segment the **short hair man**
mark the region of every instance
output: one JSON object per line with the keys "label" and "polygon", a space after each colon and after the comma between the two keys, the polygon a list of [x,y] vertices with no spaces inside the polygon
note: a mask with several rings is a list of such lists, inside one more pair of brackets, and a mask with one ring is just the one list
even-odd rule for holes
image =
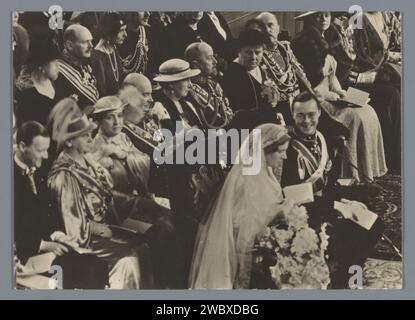
{"label": "short hair man", "polygon": [[160,129],[160,124],[158,119],[150,114],[150,111],[153,106],[152,87],[150,80],[144,75],[136,73],[130,73],[123,81],[119,94],[120,99],[126,104],[124,112],[124,118],[125,122],[123,130],[129,137],[133,143],[139,150],[152,156],[154,148],[158,143],[155,138],[156,131]]}
{"label": "short hair man", "polygon": [[85,27],[78,24],[73,24],[66,28],[63,35],[64,47],[61,57],[58,61],[60,74],[58,78],[55,82],[56,90],[56,98],[59,99],[75,95],[79,106],[82,110],[87,106],[95,103],[99,97],[96,81],[90,62],[91,53],[93,48],[92,42],[93,38],[89,30]]}
{"label": "short hair man", "polygon": [[57,220],[49,216],[46,188],[36,171],[41,167],[42,161],[48,158],[48,150],[50,143],[48,132],[42,124],[34,121],[24,122],[16,134],[17,150],[14,156],[14,207],[15,229],[15,240],[16,254],[23,265],[29,258],[40,253],[53,253],[56,257],[52,264],[62,266],[64,279],[63,288],[89,288],[100,289],[104,288],[108,281],[107,266],[92,255],[79,255],[63,242],[71,240],[59,229]]}
{"label": "short hair man", "polygon": [[[201,70],[200,74],[192,79],[191,89],[187,98],[197,110],[199,118],[201,118],[206,129],[224,127],[229,124],[233,117],[233,113],[229,105],[229,101],[224,95],[223,89],[219,83],[215,78],[217,75],[217,62],[212,47],[206,43],[192,43],[185,49],[185,58],[189,63],[192,68]],[[218,114],[213,114],[216,109]]]}
{"label": "short hair man", "polygon": [[333,228],[334,236],[329,248],[329,259],[338,265],[338,270],[334,271],[332,277],[332,288],[345,288],[348,284],[348,270],[351,265],[362,265],[369,253],[379,239],[384,227],[383,222],[379,218],[369,232],[353,223],[350,213],[342,210],[342,214],[346,219],[338,219],[339,214],[334,210],[334,200],[342,201],[353,211],[356,206],[366,208],[365,204],[355,201],[350,201],[343,198],[341,190],[335,190],[334,183],[328,183],[332,165],[329,155],[327,144],[323,134],[317,128],[322,112],[317,98],[308,92],[302,92],[293,101],[293,110],[294,127],[291,131],[291,143],[287,151],[287,158],[284,162],[281,185],[284,186],[310,182],[313,186],[314,202],[306,205],[309,216],[309,225],[318,229],[323,221],[328,221]]}

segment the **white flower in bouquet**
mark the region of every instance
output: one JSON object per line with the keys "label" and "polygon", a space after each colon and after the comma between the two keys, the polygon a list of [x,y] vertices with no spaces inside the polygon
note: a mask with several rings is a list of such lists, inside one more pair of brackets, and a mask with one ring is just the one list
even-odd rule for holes
{"label": "white flower in bouquet", "polygon": [[304,207],[294,207],[291,213],[286,216],[286,220],[288,225],[290,229],[295,230],[299,230],[303,228],[308,228],[308,216],[306,211]]}
{"label": "white flower in bouquet", "polygon": [[326,232],[327,223],[323,223],[321,227],[319,235],[320,241],[320,246],[321,258],[324,258],[325,254],[325,253],[327,250],[329,242],[328,241],[329,237]]}
{"label": "white flower in bouquet", "polygon": [[318,239],[316,233],[310,228],[306,228],[308,229],[303,229],[297,232],[295,237],[293,240],[291,248],[291,253],[293,253],[296,257],[302,259],[303,255],[311,253],[314,251],[318,250],[319,248],[317,244],[318,243]]}
{"label": "white flower in bouquet", "polygon": [[325,261],[321,257],[317,255],[313,255],[306,265],[303,271],[303,283],[314,289],[327,289],[330,282],[330,278],[329,271],[328,267]]}
{"label": "white flower in bouquet", "polygon": [[267,227],[264,232],[263,235],[263,237],[270,237],[271,235],[271,228],[269,227]]}
{"label": "white flower in bouquet", "polygon": [[287,230],[279,229],[275,227],[272,227],[271,230],[272,230],[272,234],[276,241],[278,245],[281,249],[287,249],[290,245],[290,241],[292,238],[294,234],[295,233],[291,230]]}
{"label": "white flower in bouquet", "polygon": [[273,281],[277,288],[284,289],[291,289],[295,288],[304,289],[326,289],[330,282],[330,276],[328,267],[325,258],[325,252],[328,246],[328,241],[329,237],[326,233],[326,223],[323,224],[318,232],[312,229],[308,225],[308,216],[304,207],[295,207],[285,218],[285,222],[283,225],[279,224],[274,225],[265,229],[259,241],[260,247],[272,250],[276,262],[274,266],[269,266],[269,270]]}

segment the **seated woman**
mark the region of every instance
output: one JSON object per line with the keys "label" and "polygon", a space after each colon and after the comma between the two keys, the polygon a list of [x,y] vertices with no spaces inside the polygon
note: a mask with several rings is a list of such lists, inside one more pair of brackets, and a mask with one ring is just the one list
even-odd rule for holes
{"label": "seated woman", "polygon": [[284,201],[280,185],[272,172],[274,167],[278,167],[284,158],[290,138],[283,126],[274,124],[263,124],[257,128],[261,135],[260,139],[255,131],[245,140],[240,150],[240,156],[252,148],[254,155],[254,161],[259,160],[259,173],[251,175],[244,171],[254,164],[235,163],[227,177],[219,195],[214,204],[207,218],[200,224],[194,249],[193,259],[189,281],[189,287],[196,289],[217,289],[250,288],[252,251],[256,237],[279,214],[287,214],[294,209],[293,201]]}
{"label": "seated woman", "polygon": [[[255,19],[248,20],[245,25],[245,29],[250,29],[257,30],[266,35],[266,44],[264,48],[263,58],[260,67],[270,75],[275,84],[278,91],[278,101],[276,109],[282,114],[286,125],[294,125],[292,114],[292,103],[296,96],[303,90],[313,92],[312,86],[305,73],[302,66],[298,61],[293,53],[289,42],[285,41],[279,41],[279,24],[275,15],[268,12],[263,12]],[[349,130],[339,122],[332,118],[327,112],[323,110],[319,124],[319,130],[328,137],[328,144],[335,149],[341,141],[340,137],[349,137]]]}
{"label": "seated woman", "polygon": [[125,40],[122,44],[117,44],[116,49],[121,58],[123,71],[126,74],[134,73],[147,74],[149,57],[149,39],[148,35],[150,26],[148,25],[149,12],[141,11],[139,12],[124,12],[120,13],[125,17],[127,28],[127,36]]}
{"label": "seated woman", "polygon": [[330,53],[334,56],[338,64],[336,74],[343,87],[352,86],[370,93],[371,103],[378,116],[382,129],[387,165],[390,173],[399,174],[401,170],[401,80],[400,72],[401,66],[391,59],[390,54],[398,54],[387,49],[388,45],[391,41],[390,32],[386,30],[382,17],[386,12],[371,13],[365,12],[362,16],[362,29],[353,29],[348,26],[349,16],[338,16],[334,18],[331,25],[324,34],[329,46]]}
{"label": "seated woman", "polygon": [[30,44],[30,55],[27,64],[23,66],[22,70],[16,81],[16,88],[15,97],[17,101],[17,113],[16,111],[17,125],[19,126],[26,121],[33,120],[45,125],[49,114],[56,102],[55,95],[55,90],[53,82],[57,79],[59,73],[57,59],[60,53],[55,47],[51,40],[45,40],[34,38]]}
{"label": "seated woman", "polygon": [[51,111],[54,116],[51,122],[53,126],[53,132],[52,137],[57,144],[57,148],[60,153],[55,161],[49,174],[48,185],[51,194],[52,206],[60,216],[65,231],[79,247],[89,249],[100,258],[107,262],[110,268],[109,279],[110,288],[119,289],[138,289],[146,286],[145,279],[142,275],[140,269],[143,265],[137,251],[138,239],[128,234],[115,238],[113,234],[115,230],[110,228],[109,224],[117,222],[117,218],[113,203],[113,186],[111,177],[105,169],[87,155],[93,148],[91,133],[97,127],[84,115],[80,116],[80,110],[75,105],[59,104]]}
{"label": "seated woman", "polygon": [[148,190],[148,183],[150,167],[150,157],[136,148],[126,134],[122,131],[124,124],[123,111],[125,106],[117,96],[108,96],[99,99],[95,105],[95,109],[92,115],[99,125],[99,131],[95,138],[94,158],[110,171],[114,184],[114,201],[117,212],[125,214],[120,218],[130,218],[152,224],[144,233],[144,237],[150,246],[157,288],[175,288],[180,287],[179,281],[181,264],[180,251],[176,234],[174,230],[170,210],[158,204]]}
{"label": "seated woman", "polygon": [[274,81],[266,69],[260,67],[263,58],[264,46],[267,42],[264,34],[256,30],[243,30],[240,34],[237,42],[238,48],[238,58],[229,64],[228,68],[223,77],[223,87],[225,95],[229,100],[230,105],[235,113],[235,117],[233,121],[235,127],[251,129],[263,123],[282,123],[283,119],[277,112],[278,108],[275,108],[279,100],[279,93]]}
{"label": "seated woman", "polygon": [[[222,182],[223,173],[220,166],[196,163],[191,165],[185,161],[183,164],[165,165],[168,184],[169,197],[176,227],[181,238],[185,256],[184,261],[187,271],[190,267],[194,239],[199,221],[210,202],[211,198]],[[154,80],[159,82],[162,88],[154,96],[155,105],[150,112],[159,119],[162,127],[168,129],[175,135],[183,134],[194,127],[201,129],[207,129],[199,110],[200,106],[191,104],[186,98],[191,88],[191,78],[200,74],[200,69],[191,69],[189,63],[180,59],[169,59],[159,67],[159,74]]]}
{"label": "seated woman", "polygon": [[159,82],[162,89],[154,93],[154,105],[150,113],[157,116],[163,128],[169,129],[172,133],[176,133],[176,122],[181,123],[184,130],[187,130],[194,126],[201,128],[202,122],[195,107],[185,99],[190,90],[191,78],[196,76],[201,73],[199,69],[190,69],[189,63],[180,59],[170,59],[161,64],[159,68],[159,75],[152,80]]}
{"label": "seated woman", "polygon": [[98,43],[91,53],[91,64],[97,83],[97,88],[101,97],[107,95],[116,94],[125,76],[121,59],[116,48],[117,45],[121,45],[127,37],[126,26],[121,16],[118,12],[105,12],[100,20],[98,28],[100,35],[100,39]]}
{"label": "seated woman", "polygon": [[361,107],[343,107],[337,101],[345,96],[345,92],[342,88],[336,76],[337,61],[328,53],[328,45],[324,37],[324,33],[330,25],[331,17],[330,12],[314,12],[308,15],[302,14],[299,19],[305,19],[303,31],[297,35],[293,41],[293,50],[296,56],[302,64],[315,92],[320,98],[322,108],[338,121],[348,128],[350,132],[350,136],[346,144],[344,155],[347,160],[344,164],[343,175],[358,180],[370,180],[383,175],[387,172],[381,127],[376,113],[372,107],[368,105]]}
{"label": "seated woman", "polygon": [[[15,253],[21,264],[23,271],[17,275],[25,283],[28,279],[25,274],[35,272],[39,274],[44,273],[45,262],[49,261],[53,265],[61,267],[63,279],[62,288],[67,289],[103,289],[108,283],[108,268],[105,262],[91,254],[80,254],[64,243],[70,240],[56,225],[54,217],[49,210],[49,202],[46,182],[38,170],[41,166],[44,159],[48,157],[48,149],[50,145],[49,134],[43,125],[34,121],[27,121],[17,131],[17,149],[14,155],[14,233]],[[30,263],[28,262],[32,257],[34,258]]]}

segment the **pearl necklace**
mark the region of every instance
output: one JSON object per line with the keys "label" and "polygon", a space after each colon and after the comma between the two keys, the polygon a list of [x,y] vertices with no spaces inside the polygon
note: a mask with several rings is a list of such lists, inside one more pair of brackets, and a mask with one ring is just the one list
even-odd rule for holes
{"label": "pearl necklace", "polygon": [[[111,67],[114,77],[117,82],[119,81],[119,72],[118,65],[116,57],[116,53],[114,48],[111,48],[111,50],[108,49],[106,45],[102,45],[101,47],[107,55],[108,55]],[[113,61],[114,59],[114,63]]]}

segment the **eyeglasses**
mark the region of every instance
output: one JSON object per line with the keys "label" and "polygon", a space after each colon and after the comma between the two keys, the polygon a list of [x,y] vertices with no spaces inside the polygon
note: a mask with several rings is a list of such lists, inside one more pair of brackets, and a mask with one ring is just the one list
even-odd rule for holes
{"label": "eyeglasses", "polygon": [[318,112],[310,112],[308,113],[294,113],[294,117],[300,120],[305,120],[306,118],[307,117],[311,119],[311,120],[315,120],[318,116],[319,115]]}

